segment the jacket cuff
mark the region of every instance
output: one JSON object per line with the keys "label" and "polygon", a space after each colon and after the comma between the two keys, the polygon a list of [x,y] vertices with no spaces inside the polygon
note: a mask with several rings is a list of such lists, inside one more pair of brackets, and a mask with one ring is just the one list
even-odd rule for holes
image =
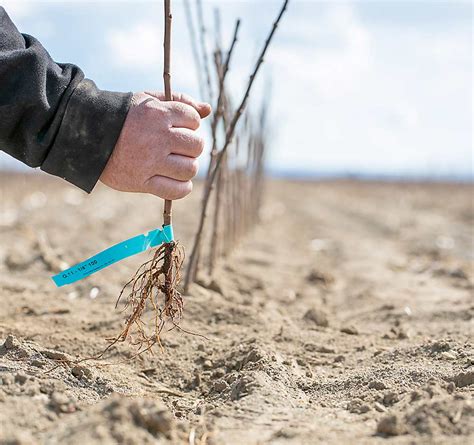
{"label": "jacket cuff", "polygon": [[89,193],[91,192],[101,175],[116,144],[129,109],[131,101],[132,93],[121,93],[99,90],[93,81],[85,79],[78,84],[69,100],[61,124],[50,151],[41,166],[42,171],[61,177]]}

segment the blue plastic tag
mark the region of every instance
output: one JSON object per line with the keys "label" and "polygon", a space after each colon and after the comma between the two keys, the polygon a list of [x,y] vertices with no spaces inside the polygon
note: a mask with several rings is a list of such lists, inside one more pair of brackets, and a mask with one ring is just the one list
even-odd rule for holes
{"label": "blue plastic tag", "polygon": [[160,244],[173,241],[174,238],[172,226],[168,225],[160,229],[156,229],[144,234],[139,235],[114,245],[84,261],[77,264],[68,269],[63,271],[52,277],[57,287],[59,287],[70,284],[85,278],[125,258],[135,255]]}

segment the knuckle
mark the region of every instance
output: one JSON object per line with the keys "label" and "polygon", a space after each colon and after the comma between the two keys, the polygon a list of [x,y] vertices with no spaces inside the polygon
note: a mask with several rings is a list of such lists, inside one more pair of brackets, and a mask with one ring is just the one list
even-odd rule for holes
{"label": "knuckle", "polygon": [[186,107],[183,103],[179,102],[172,102],[174,103],[170,103],[170,107],[178,114],[184,116],[182,115],[186,115]]}
{"label": "knuckle", "polygon": [[157,106],[158,101],[150,98],[150,99],[144,102],[143,105],[144,109],[144,113],[146,117],[151,119],[155,119],[163,114],[163,110],[162,107]]}
{"label": "knuckle", "polygon": [[190,125],[192,129],[196,130],[200,124],[200,117],[197,111],[191,106],[185,103],[179,102],[173,102],[170,106],[172,110],[178,118],[180,120],[187,123],[187,125]]}

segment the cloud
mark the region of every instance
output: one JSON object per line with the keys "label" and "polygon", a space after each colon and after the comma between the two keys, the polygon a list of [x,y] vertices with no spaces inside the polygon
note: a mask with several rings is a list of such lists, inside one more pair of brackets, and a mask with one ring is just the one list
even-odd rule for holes
{"label": "cloud", "polygon": [[405,28],[394,23],[384,28],[362,20],[355,5],[333,4],[314,16],[309,25],[299,25],[295,17],[282,28],[286,40],[271,50],[268,60],[273,69],[276,96],[273,101],[279,137],[273,146],[272,165],[279,168],[289,165],[304,169],[309,165],[317,169],[350,169],[370,171],[422,171],[429,169],[445,173],[450,169],[467,172],[472,158],[469,134],[472,128],[469,120],[472,116],[469,103],[471,77],[469,32],[439,27],[428,31],[422,27]]}
{"label": "cloud", "polygon": [[[153,20],[140,20],[121,28],[111,28],[105,32],[105,41],[108,52],[107,57],[112,65],[125,73],[133,73],[147,80],[151,78],[151,85],[162,85],[161,77],[163,61],[163,28],[160,22],[154,18]],[[195,73],[186,33],[180,33],[174,32],[172,42],[172,58],[171,62],[172,88],[176,91],[196,91],[196,84]],[[155,89],[162,89],[160,86]]]}
{"label": "cloud", "polygon": [[115,65],[122,68],[141,70],[158,66],[160,62],[159,52],[161,35],[161,30],[153,23],[144,21],[135,24],[125,29],[113,29],[108,31],[106,35],[106,42],[111,52],[110,56]]}

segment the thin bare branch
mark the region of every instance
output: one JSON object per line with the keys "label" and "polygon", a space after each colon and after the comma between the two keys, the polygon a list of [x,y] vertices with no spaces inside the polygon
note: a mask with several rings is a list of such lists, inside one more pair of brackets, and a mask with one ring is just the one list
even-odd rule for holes
{"label": "thin bare branch", "polygon": [[200,39],[201,51],[203,59],[203,64],[204,70],[206,77],[206,81],[208,92],[208,101],[213,104],[213,97],[212,83],[210,71],[209,60],[206,41],[206,29],[203,15],[202,0],[196,0],[197,12],[198,21],[200,30]]}
{"label": "thin bare branch", "polygon": [[[230,63],[235,46],[238,39],[238,34],[240,26],[240,19],[237,19],[235,26],[232,41],[223,64],[220,59],[220,52],[216,52],[215,65],[219,84],[218,89],[219,93],[216,107],[211,126],[211,130],[213,143],[210,156],[209,164],[206,177],[206,182],[204,187],[203,202],[204,202],[208,185],[207,181],[209,181],[215,162],[217,151],[217,128],[221,120],[223,119],[225,131],[227,130],[227,122],[224,104],[224,100],[226,96],[224,87],[225,83],[225,79],[229,69]],[[187,270],[185,290],[190,280],[194,281],[198,272],[198,264],[197,257],[199,257],[199,252],[195,252],[193,261],[189,263],[192,268]],[[212,242],[211,249],[214,249],[217,238]],[[218,219],[218,215],[216,215],[214,220]],[[220,199],[218,204],[216,201],[216,205],[220,205]]]}
{"label": "thin bare branch", "polygon": [[199,90],[201,98],[206,98],[205,89],[203,75],[197,40],[192,11],[191,6],[188,0],[184,0],[184,4],[185,12],[191,45],[192,51],[198,82]]}
{"label": "thin bare branch", "polygon": [[253,85],[257,74],[263,62],[266,53],[280,21],[286,10],[289,0],[285,0],[268,36],[252,73],[249,79],[248,85],[241,102],[232,119],[227,130],[224,146],[217,155],[215,165],[208,181],[206,185],[206,189],[197,232],[195,236],[193,250],[191,254],[185,285],[185,291],[187,291],[191,281],[195,264],[196,256],[199,249],[208,209],[210,195],[212,191],[212,186],[217,176],[225,155],[232,141],[236,127],[246,106]]}
{"label": "thin bare branch", "polygon": [[[164,18],[165,22],[164,43],[164,69],[163,74],[165,94],[165,101],[172,101],[171,84],[171,29],[172,25],[171,0],[164,0]],[[163,225],[171,225],[172,219],[172,201],[165,199],[163,215]]]}

